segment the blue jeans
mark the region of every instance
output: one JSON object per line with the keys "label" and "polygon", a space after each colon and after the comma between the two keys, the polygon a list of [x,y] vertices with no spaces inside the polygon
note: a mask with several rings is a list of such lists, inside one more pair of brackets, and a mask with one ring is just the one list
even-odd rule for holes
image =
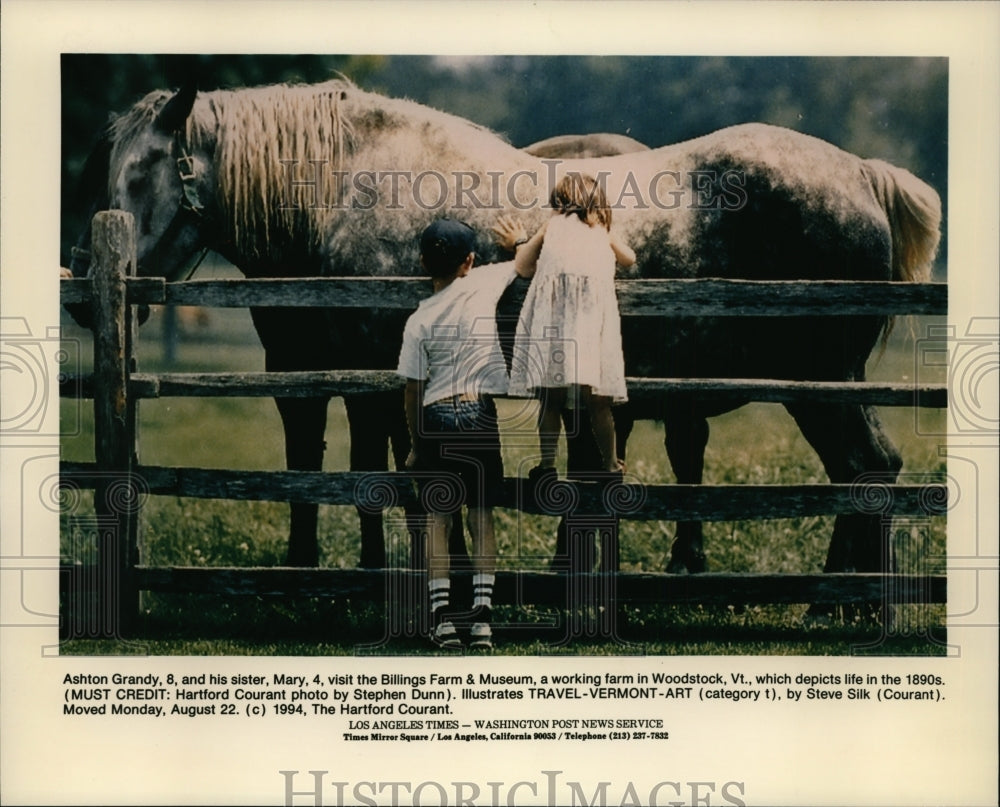
{"label": "blue jeans", "polygon": [[447,513],[456,511],[463,504],[473,507],[488,507],[504,504],[504,473],[495,405],[492,398],[486,397],[471,401],[439,401],[422,408],[418,430],[417,471],[425,473],[417,478],[422,504],[428,512]]}

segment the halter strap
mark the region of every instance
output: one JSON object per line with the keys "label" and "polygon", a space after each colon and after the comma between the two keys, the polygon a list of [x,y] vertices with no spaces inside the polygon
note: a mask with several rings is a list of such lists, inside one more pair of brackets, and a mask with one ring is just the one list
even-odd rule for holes
{"label": "halter strap", "polygon": [[[182,214],[192,216],[202,221],[206,220],[205,207],[201,200],[195,183],[198,177],[194,158],[188,151],[179,129],[174,132],[175,150],[180,154],[175,161],[182,188],[182,194],[178,204],[178,212],[171,220],[166,229],[157,241],[156,249],[180,228]],[[197,259],[180,280],[185,281],[191,277],[204,260],[211,248],[205,245]],[[90,250],[73,245],[70,257],[89,260],[92,256]]]}
{"label": "halter strap", "polygon": [[[163,241],[175,228],[179,215],[183,213],[191,215],[198,219],[205,219],[205,207],[200,198],[196,184],[198,176],[194,157],[188,152],[184,139],[180,130],[174,130],[174,144],[176,152],[180,155],[174,158],[182,188],[182,194],[178,204],[178,214],[158,241]],[[206,245],[197,259],[180,280],[188,280],[203,262],[210,248]]]}
{"label": "halter strap", "polygon": [[200,199],[195,183],[197,179],[194,157],[188,152],[180,131],[176,130],[174,134],[174,145],[180,156],[176,157],[176,163],[178,174],[182,187],[182,197],[179,204],[180,208],[200,216],[204,214],[204,206]]}

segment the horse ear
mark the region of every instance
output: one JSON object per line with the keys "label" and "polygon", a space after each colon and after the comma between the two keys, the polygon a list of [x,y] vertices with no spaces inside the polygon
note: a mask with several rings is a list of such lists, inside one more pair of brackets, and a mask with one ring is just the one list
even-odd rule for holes
{"label": "horse ear", "polygon": [[167,102],[157,116],[155,124],[158,129],[165,133],[171,133],[182,128],[192,109],[197,93],[197,84],[192,81],[187,81],[181,87]]}

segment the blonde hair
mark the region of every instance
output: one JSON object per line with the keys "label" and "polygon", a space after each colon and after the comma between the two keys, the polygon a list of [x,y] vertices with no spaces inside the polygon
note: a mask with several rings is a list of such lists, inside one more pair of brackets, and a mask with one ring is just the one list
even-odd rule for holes
{"label": "blonde hair", "polygon": [[336,169],[343,168],[343,159],[352,146],[353,128],[340,109],[345,91],[354,88],[348,82],[336,80],[318,85],[278,85],[217,94],[215,104],[218,126],[217,164],[219,171],[219,195],[236,243],[242,251],[251,255],[264,253],[275,234],[314,245],[320,244],[341,193],[339,174],[334,170],[326,199],[313,200],[314,189],[307,185],[292,185],[290,195],[286,170],[297,171],[316,158],[328,159]]}
{"label": "blonde hair", "polygon": [[556,185],[550,194],[549,203],[552,208],[563,215],[575,214],[588,225],[592,219],[596,219],[605,229],[610,230],[612,214],[604,189],[592,176],[578,172],[569,172]]}

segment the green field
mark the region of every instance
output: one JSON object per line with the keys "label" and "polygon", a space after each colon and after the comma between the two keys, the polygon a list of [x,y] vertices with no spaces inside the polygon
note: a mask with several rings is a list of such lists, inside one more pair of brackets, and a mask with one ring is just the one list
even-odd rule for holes
{"label": "green field", "polygon": [[[622,608],[617,640],[554,642],[551,625],[567,615],[535,608],[498,608],[498,618],[511,627],[499,634],[498,653],[665,654],[675,655],[756,654],[944,653],[944,605],[899,607],[895,628],[886,635],[880,626],[864,622],[806,620],[804,606],[772,606],[742,609],[691,607]],[[379,645],[384,620],[381,611],[365,603],[300,599],[143,594],[139,642],[73,640],[63,644],[64,653],[240,654],[319,655],[431,652],[423,642],[402,639]],[[283,468],[283,436],[277,412],[271,399],[179,399],[143,400],[140,411],[140,457],[143,464],[262,470]],[[142,563],[154,566],[280,566],[286,549],[288,508],[284,504],[149,497],[140,517]],[[756,404],[712,420],[704,482],[728,484],[826,483],[822,465],[781,406]],[[705,524],[705,544],[712,572],[808,573],[821,571],[832,527],[832,517]],[[217,309],[209,312],[207,325],[189,325],[179,342],[173,371],[263,370],[263,354],[245,311]],[[946,466],[939,450],[944,423],[944,411],[883,408],[884,425],[904,456],[904,472],[919,473],[921,480],[942,480]],[[497,517],[502,569],[540,568],[553,553],[556,519],[500,510]],[[672,523],[623,521],[620,529],[623,570],[663,571],[673,534]],[[358,558],[357,517],[352,507],[323,506],[320,515],[321,566],[354,568]],[[663,447],[661,423],[639,422],[627,446],[630,473],[649,484],[674,482]],[[898,326],[887,351],[870,369],[870,379],[942,381],[917,369],[913,335],[905,322]],[[94,459],[90,402],[62,401],[64,460],[87,461]],[[944,571],[945,523],[941,517],[918,545],[898,545],[902,571]],[[85,492],[68,504],[62,516],[64,563],[89,562],[94,547],[75,543],[73,521],[92,513],[92,496]],[[348,470],[347,428],[341,400],[331,401],[324,470]],[[163,312],[156,310],[141,334],[139,367],[146,371],[166,370],[159,330]],[[408,549],[399,529],[400,512],[386,513],[392,564],[406,565]],[[505,461],[510,475],[531,460],[531,440],[505,440]],[[63,332],[86,372],[90,348],[88,335],[67,323]],[[915,336],[920,337],[926,323],[914,322]]]}

